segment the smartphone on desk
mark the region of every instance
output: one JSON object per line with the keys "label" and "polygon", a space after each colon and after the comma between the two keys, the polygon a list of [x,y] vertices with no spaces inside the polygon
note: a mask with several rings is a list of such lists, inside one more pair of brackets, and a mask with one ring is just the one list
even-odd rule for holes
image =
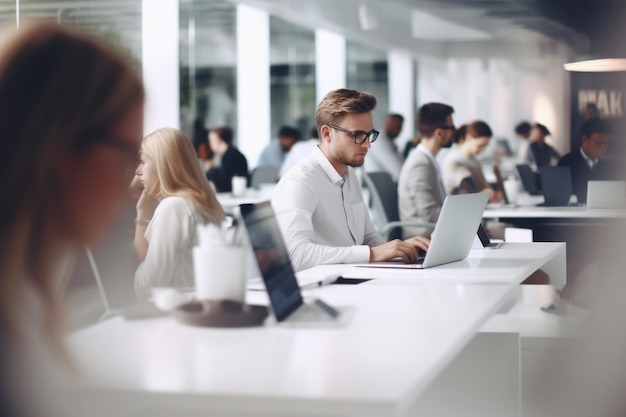
{"label": "smartphone on desk", "polygon": [[330,284],[333,285],[354,285],[362,283],[371,280],[371,278],[348,278],[340,277],[335,280],[335,281]]}

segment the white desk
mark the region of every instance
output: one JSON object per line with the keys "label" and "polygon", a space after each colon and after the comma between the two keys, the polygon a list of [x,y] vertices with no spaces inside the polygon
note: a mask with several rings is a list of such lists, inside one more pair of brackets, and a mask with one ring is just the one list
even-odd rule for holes
{"label": "white desk", "polygon": [[105,415],[162,416],[210,415],[251,416],[333,415],[388,416],[402,415],[473,337],[477,331],[513,294],[515,286],[506,285],[431,285],[415,283],[411,285],[389,285],[327,286],[316,291],[330,304],[356,306],[356,313],[345,328],[310,329],[283,328],[274,326],[246,329],[219,329],[188,327],[180,324],[170,317],[130,322],[118,317],[98,324],[72,335],[68,342],[84,371],[86,383],[74,398],[89,405],[91,410]]}
{"label": "white desk", "polygon": [[215,193],[218,200],[227,214],[233,214],[233,209],[241,204],[254,204],[270,200],[272,196],[273,188],[268,187],[264,187],[259,190],[256,190],[252,188],[248,188],[243,196],[235,196],[229,192]]}
{"label": "white desk", "polygon": [[626,219],[626,209],[589,209],[585,206],[550,207],[534,206],[518,206],[514,207],[506,206],[500,207],[488,207],[483,214],[483,218],[492,218],[504,221],[511,219],[530,219],[571,220],[575,219],[588,220],[622,220]]}
{"label": "white desk", "polygon": [[405,284],[413,282],[427,282],[431,284],[501,284],[516,285],[520,283],[531,274],[540,268],[550,276],[550,284],[555,285],[566,285],[566,244],[559,242],[546,242],[534,243],[504,243],[500,249],[472,249],[467,259],[423,270],[405,269],[373,268],[350,267],[346,265],[337,267],[342,268],[342,275],[347,278],[376,278],[375,284],[381,284],[392,283]]}

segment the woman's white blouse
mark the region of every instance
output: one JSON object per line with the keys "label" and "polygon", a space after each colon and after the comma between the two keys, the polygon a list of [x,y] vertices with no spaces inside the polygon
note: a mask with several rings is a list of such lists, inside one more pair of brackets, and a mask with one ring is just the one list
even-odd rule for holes
{"label": "woman's white blouse", "polygon": [[164,199],[160,202],[146,231],[145,236],[149,244],[146,258],[139,266],[135,273],[134,284],[137,297],[141,300],[151,298],[151,287],[192,287],[194,283],[193,260],[193,248],[197,243],[197,225],[205,223],[203,217],[195,208],[192,202],[183,197],[171,196]]}

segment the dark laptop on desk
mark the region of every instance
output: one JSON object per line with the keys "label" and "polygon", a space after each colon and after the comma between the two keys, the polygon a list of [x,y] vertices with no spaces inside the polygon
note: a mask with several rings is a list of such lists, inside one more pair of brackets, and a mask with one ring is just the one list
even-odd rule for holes
{"label": "dark laptop on desk", "polygon": [[479,224],[477,234],[480,241],[482,245],[485,249],[496,249],[500,248],[503,244],[505,242],[491,242],[491,240],[488,235],[487,231],[485,229],[482,224]]}
{"label": "dark laptop on desk", "polygon": [[529,164],[517,164],[516,168],[525,191],[531,195],[541,195],[541,191],[539,189],[537,177],[536,173],[532,169]]}
{"label": "dark laptop on desk", "polygon": [[273,211],[269,201],[255,204],[243,204],[239,206],[241,215],[243,220],[269,297],[270,303],[276,319],[279,323],[296,324],[310,324],[323,323],[330,324],[343,322],[346,317],[346,309],[339,309],[331,306],[319,299],[314,299],[309,302],[305,303],[292,266],[286,247]]}
{"label": "dark laptop on desk", "polygon": [[420,258],[420,262],[411,264],[399,261],[381,262],[376,262],[364,264],[358,264],[359,267],[378,267],[412,269],[420,269],[432,267],[461,260],[467,257],[474,241],[482,216],[488,200],[489,193],[471,193],[447,196],[445,200],[437,222],[431,236],[430,246],[424,258]]}
{"label": "dark laptop on desk", "polygon": [[539,168],[541,182],[544,196],[544,202],[543,206],[552,206],[556,207],[563,206],[568,206],[573,190],[569,167],[565,166],[545,166]]}

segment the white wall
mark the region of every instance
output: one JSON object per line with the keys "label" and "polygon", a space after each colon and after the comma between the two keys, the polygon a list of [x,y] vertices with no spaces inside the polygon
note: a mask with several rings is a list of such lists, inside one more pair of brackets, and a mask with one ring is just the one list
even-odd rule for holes
{"label": "white wall", "polygon": [[338,88],[346,88],[346,42],[344,36],[322,29],[315,30],[316,54],[316,106],[328,92]]}
{"label": "white wall", "polygon": [[403,51],[391,50],[388,54],[387,60],[388,64],[388,112],[401,114],[404,118],[403,128],[397,139],[397,148],[402,150],[407,142],[413,137],[416,131],[415,120],[414,91],[414,60],[411,54]]}
{"label": "white wall", "polygon": [[548,56],[531,56],[525,55],[516,57],[474,58],[470,57],[424,58],[418,59],[417,102],[418,107],[427,102],[438,101],[451,105],[456,109],[453,118],[457,126],[479,118],[489,124],[494,133],[494,138],[508,138],[515,148],[514,126],[523,119],[539,122],[547,126],[552,133],[551,143],[560,151],[564,152],[568,150],[570,138],[569,103],[569,77],[562,66],[566,59],[565,52]]}
{"label": "white wall", "polygon": [[250,169],[255,166],[262,149],[267,145],[267,138],[271,138],[270,127],[270,62],[269,15],[266,11],[239,4],[237,8],[237,92],[238,124],[236,132],[237,140],[237,146],[246,157]]}
{"label": "white wall", "polygon": [[146,102],[144,116],[144,133],[149,133],[161,127],[170,127],[179,128],[180,123],[179,94],[179,5],[178,0],[142,0],[142,63],[143,79],[146,90]]}

